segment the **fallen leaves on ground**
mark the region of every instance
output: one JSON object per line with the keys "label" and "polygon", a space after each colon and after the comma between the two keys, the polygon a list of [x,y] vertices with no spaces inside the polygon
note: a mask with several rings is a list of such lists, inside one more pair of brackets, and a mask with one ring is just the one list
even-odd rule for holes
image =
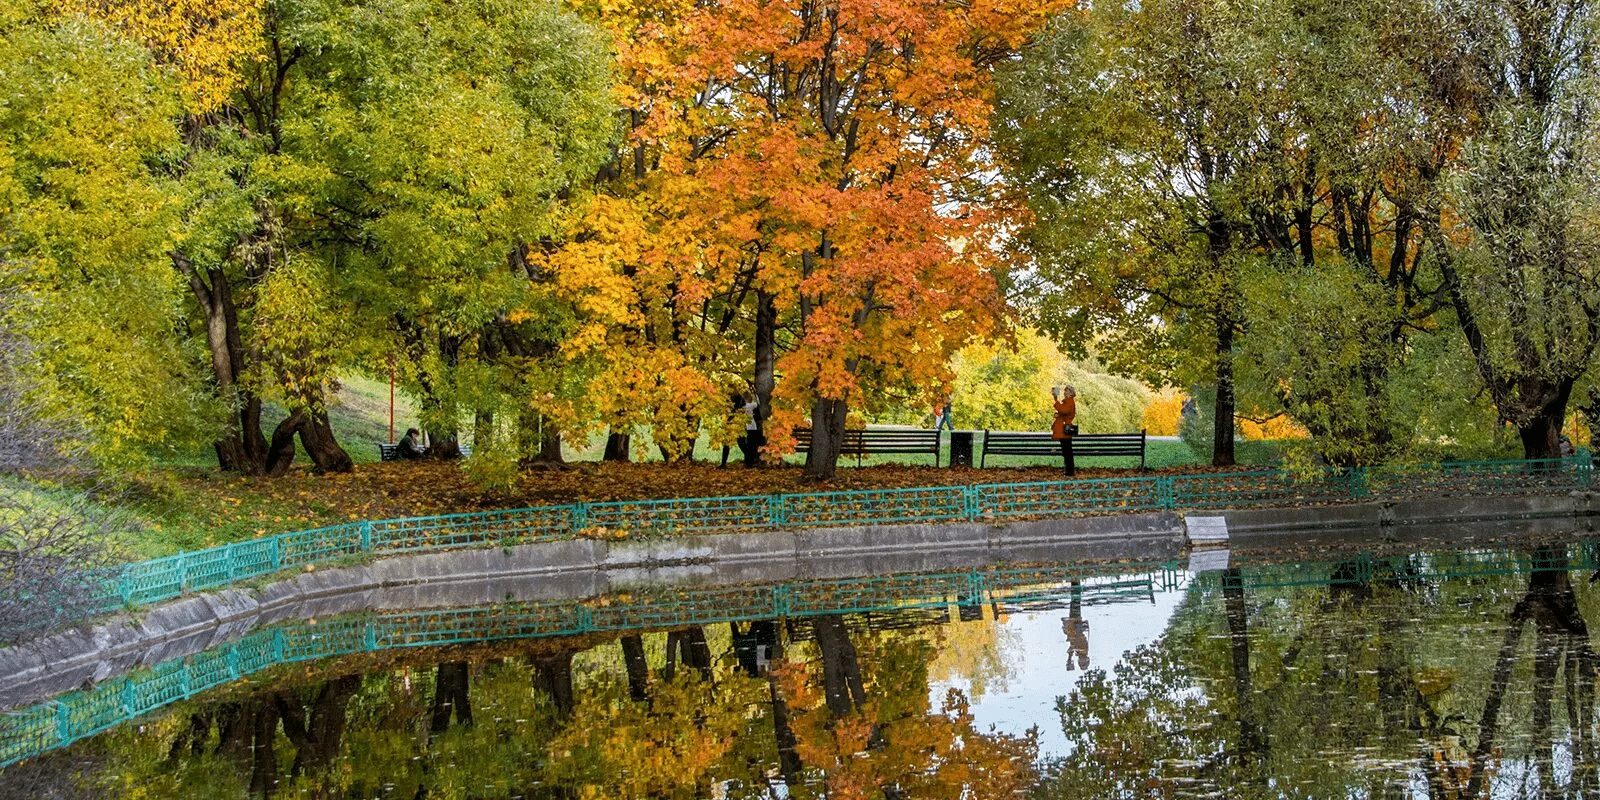
{"label": "fallen leaves on ground", "polygon": [[[529,468],[522,471],[518,484],[508,492],[487,491],[467,477],[459,462],[425,460],[363,464],[347,475],[319,475],[300,469],[278,478],[241,477],[206,469],[168,473],[161,482],[176,511],[197,517],[213,531],[232,526],[245,535],[296,530],[350,521],[387,519],[586,502],[737,496],[981,484],[1019,483],[1061,480],[1059,467],[973,469],[891,464],[841,467],[834,478],[822,483],[804,481],[800,467],[788,466],[754,469],[699,463],[688,464],[585,462],[558,468]],[[1143,477],[1202,472],[1209,468],[1186,467],[1182,469],[1080,468],[1078,479]],[[218,533],[222,540],[241,538],[236,534]]]}

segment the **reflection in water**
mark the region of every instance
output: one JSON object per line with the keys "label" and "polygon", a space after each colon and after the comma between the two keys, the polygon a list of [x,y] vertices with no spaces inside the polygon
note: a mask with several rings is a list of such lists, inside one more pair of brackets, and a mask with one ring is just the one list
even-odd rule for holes
{"label": "reflection in water", "polygon": [[1566,547],[1538,546],[1514,558],[1493,554],[1362,559],[1326,565],[1319,580],[1309,578],[1316,565],[1301,565],[1272,574],[1265,570],[1238,567],[1196,581],[1163,637],[1129,653],[1113,677],[1094,670],[1058,705],[1069,751],[1046,762],[1041,797],[1145,797],[1157,786],[1167,796],[1425,798],[1594,797],[1600,790],[1595,774],[1595,656],[1585,621],[1597,599],[1587,582],[1574,583]]}
{"label": "reflection in water", "polygon": [[[0,774],[0,795],[12,796],[30,780],[71,781],[62,763],[99,765],[85,781],[102,796],[183,797],[769,798],[782,797],[962,798],[1243,797],[1482,798],[1597,796],[1596,657],[1586,621],[1599,600],[1593,547],[1540,546],[1513,553],[1424,553],[1305,564],[1238,564],[1163,592],[1159,608],[1176,608],[1141,635],[1127,621],[1157,598],[1154,584],[1099,574],[1018,587],[1004,600],[951,591],[944,602],[868,608],[856,598],[840,598],[842,610],[759,618],[361,654],[263,673],[69,749],[25,762]],[[998,699],[960,690],[992,676],[1023,650],[1044,652],[1050,668],[1031,691],[1059,695],[1056,718],[1020,711],[997,720]],[[965,646],[967,677],[931,681],[929,664]],[[1037,738],[1030,727],[1058,727]]]}
{"label": "reflection in water", "polygon": [[1063,632],[1069,645],[1066,663],[1066,671],[1071,672],[1080,668],[1085,669],[1089,668],[1088,622],[1082,618],[1082,593],[1081,580],[1072,580],[1070,598],[1069,615],[1061,620]]}

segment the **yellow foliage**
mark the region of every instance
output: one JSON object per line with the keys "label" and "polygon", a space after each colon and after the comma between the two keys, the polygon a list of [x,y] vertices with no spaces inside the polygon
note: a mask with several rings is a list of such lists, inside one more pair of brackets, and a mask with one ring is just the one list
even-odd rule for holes
{"label": "yellow foliage", "polygon": [[1186,398],[1182,394],[1169,390],[1154,397],[1146,407],[1144,413],[1144,428],[1149,436],[1174,436],[1178,434],[1182,408]]}
{"label": "yellow foliage", "polygon": [[1268,440],[1309,438],[1309,433],[1302,425],[1285,415],[1280,415],[1268,419],[1262,423],[1241,419],[1239,425],[1242,434],[1246,439]]}
{"label": "yellow foliage", "polygon": [[186,100],[192,112],[205,113],[220,107],[240,82],[240,69],[261,51],[264,1],[260,0],[58,0],[60,12],[81,14],[111,23],[153,52],[159,60],[174,65],[183,79]]}

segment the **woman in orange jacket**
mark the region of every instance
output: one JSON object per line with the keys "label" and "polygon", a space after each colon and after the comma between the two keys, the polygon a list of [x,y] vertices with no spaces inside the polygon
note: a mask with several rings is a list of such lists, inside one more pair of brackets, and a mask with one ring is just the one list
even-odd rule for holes
{"label": "woman in orange jacket", "polygon": [[1059,390],[1053,386],[1051,390],[1054,401],[1055,415],[1051,428],[1052,438],[1059,441],[1063,457],[1065,476],[1072,477],[1075,473],[1075,466],[1072,448],[1072,437],[1077,431],[1074,423],[1076,412],[1076,393],[1074,387],[1068,385]]}

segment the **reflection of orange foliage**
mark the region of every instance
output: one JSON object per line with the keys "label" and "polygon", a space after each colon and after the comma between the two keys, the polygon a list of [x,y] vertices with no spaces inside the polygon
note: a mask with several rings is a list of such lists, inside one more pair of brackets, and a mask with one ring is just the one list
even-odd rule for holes
{"label": "reflection of orange foliage", "polygon": [[893,786],[909,797],[947,799],[1020,797],[1034,778],[1032,766],[1038,752],[1033,736],[1014,737],[976,727],[964,695],[951,689],[937,711],[930,706],[926,668],[928,643],[901,638],[875,642],[858,637],[868,699],[849,716],[837,719],[825,705],[821,674],[809,663],[792,662],[774,671],[788,707],[797,751],[806,767],[822,771],[826,796],[838,798],[883,797],[882,787]]}
{"label": "reflection of orange foliage", "polygon": [[1286,416],[1281,415],[1269,419],[1263,423],[1258,423],[1247,420],[1240,420],[1240,428],[1245,438],[1260,440],[1292,439],[1307,438],[1310,434],[1303,426]]}
{"label": "reflection of orange foliage", "polygon": [[1184,397],[1179,394],[1174,393],[1156,397],[1144,410],[1143,426],[1147,434],[1153,436],[1172,436],[1178,434],[1178,428]]}

